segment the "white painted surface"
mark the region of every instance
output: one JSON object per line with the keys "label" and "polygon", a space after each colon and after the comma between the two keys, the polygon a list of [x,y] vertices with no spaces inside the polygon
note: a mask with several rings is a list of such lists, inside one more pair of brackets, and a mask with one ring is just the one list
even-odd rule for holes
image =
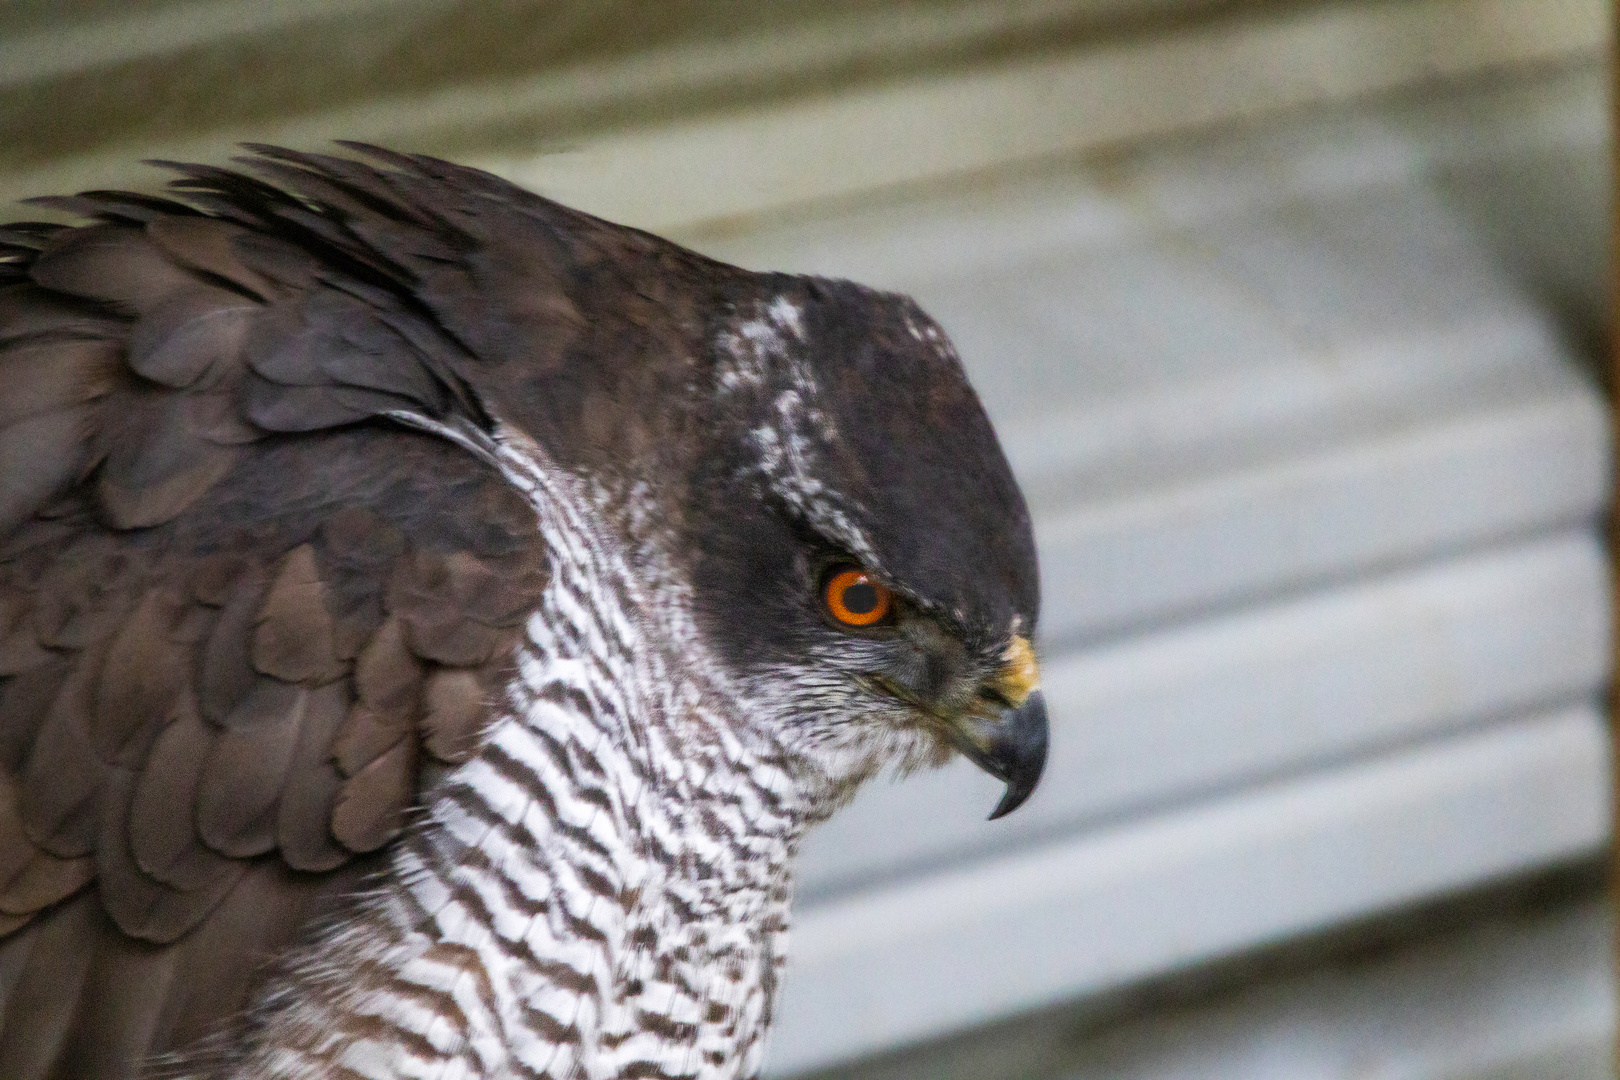
{"label": "white painted surface", "polygon": [[1614,1080],[1615,1011],[1613,909],[1598,895],[1560,897],[1533,911],[1504,911],[1395,945],[1337,955],[1318,967],[1102,1025],[1061,1010],[947,1055],[930,1055],[906,1070],[884,1070],[884,1080],[976,1080],[1040,1076],[1060,1080]]}
{"label": "white painted surface", "polygon": [[1432,424],[1395,424],[1366,438],[1177,484],[1168,483],[1039,514],[1036,533],[1044,562],[1044,632],[1052,636],[1097,634],[1311,581],[1350,573],[1586,517],[1602,504],[1607,473],[1608,433],[1606,414],[1590,385],[1528,386],[1459,416],[1437,406]]}
{"label": "white painted surface", "polygon": [[1177,1018],[1150,1031],[1142,1026],[1094,1044],[1063,1076],[1063,1080],[1559,1080],[1611,1080],[1616,998],[1610,960],[1614,950],[1608,906],[1594,901],[1535,920],[1497,921],[1346,970],[1332,968],[1244,994],[1237,1000]]}
{"label": "white painted surface", "polygon": [[1593,706],[1462,735],[1376,760],[1274,784],[1010,856],[979,861],[911,883],[805,910],[795,927],[793,960],[770,1058],[773,1073],[784,1074],[941,1033],[1038,1004],[1100,990],[1543,862],[1593,851],[1609,834],[1609,787],[1605,722]]}
{"label": "white painted surface", "polygon": [[116,5],[104,3],[102,12],[92,15],[81,6],[59,22],[17,30],[8,26],[0,41],[0,85],[8,88],[46,77],[76,73],[102,66],[133,62],[152,55],[173,54],[230,39],[268,34],[304,23],[400,5],[400,0],[257,0],[249,5],[236,0],[182,0],[164,5],[128,5],[132,10],[119,11]]}
{"label": "white painted surface", "polygon": [[[116,142],[0,175],[0,201],[92,186],[153,184],[152,171],[133,164],[138,157],[224,162],[244,139],[315,149],[332,139],[361,137],[391,145],[422,145],[457,131],[521,131],[559,108],[591,107],[640,119],[557,147],[515,137],[471,161],[600,216],[660,231],[776,211],[799,204],[1111,145],[1124,141],[1511,66],[1601,57],[1609,34],[1609,6],[1600,0],[1425,0],[1238,10],[1229,17],[1182,24],[1176,33],[1108,33],[1015,59],[882,79],[885,62],[920,38],[949,57],[954,47],[970,56],[1002,32],[1033,35],[1046,22],[1123,8],[1113,0],[1018,0],[933,13],[871,5],[792,35],[727,37],[538,74],[491,78],[289,116],[270,113],[203,132],[152,136],[137,149]],[[219,17],[231,4],[197,0],[165,6],[156,16],[89,21],[86,57],[107,62],[160,47],[229,36]],[[849,84],[747,107],[670,122],[656,103],[673,103],[689,116],[692,97],[803,75],[796,60],[817,53],[833,70],[859,73]],[[23,34],[24,73],[38,78],[72,69],[79,61],[72,38]],[[293,29],[318,7],[309,0],[273,0],[251,25]],[[344,10],[362,11],[399,0],[337,0]],[[214,72],[187,73],[183,49],[175,61],[180,73],[207,80]],[[426,9],[449,0],[419,0],[403,7]]]}
{"label": "white painted surface", "polygon": [[1509,63],[1548,62],[1597,52],[1608,36],[1608,8],[1598,0],[1418,0],[1411,2],[1307,7],[1174,34],[1128,36],[1098,46],[995,68],[932,75],[763,109],[609,134],[573,151],[532,157],[491,155],[481,166],[599,215],[658,230],[1060,154],[1312,102],[1340,100],[1439,76],[1483,71]]}

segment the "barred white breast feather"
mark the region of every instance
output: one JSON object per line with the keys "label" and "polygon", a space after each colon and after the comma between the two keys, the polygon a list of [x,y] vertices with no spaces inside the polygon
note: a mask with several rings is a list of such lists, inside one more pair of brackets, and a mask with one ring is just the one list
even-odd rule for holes
{"label": "barred white breast feather", "polygon": [[785,764],[792,752],[768,732],[734,722],[752,711],[712,658],[671,636],[691,626],[689,614],[643,594],[577,483],[555,472],[532,441],[508,436],[496,451],[503,474],[534,504],[548,548],[564,555],[527,626],[516,678],[480,752],[428,793],[428,814],[399,844],[388,881],[348,923],[317,942],[292,967],[300,995],[266,1002],[261,1049],[232,1075],[307,1080],[349,1073],[372,1080],[467,1077],[728,1078],[755,1076],[761,1067],[774,990],[786,954],[792,853],[807,822],[806,805]]}

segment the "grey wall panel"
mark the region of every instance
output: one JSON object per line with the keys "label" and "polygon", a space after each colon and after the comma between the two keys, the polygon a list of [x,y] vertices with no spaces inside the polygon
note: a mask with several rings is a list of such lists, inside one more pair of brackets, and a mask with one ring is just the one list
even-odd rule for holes
{"label": "grey wall panel", "polygon": [[1426,423],[1395,421],[1352,440],[1175,482],[1151,483],[1068,505],[1036,502],[1036,525],[1043,570],[1043,633],[1056,640],[1105,634],[1304,583],[1388,565],[1593,516],[1606,500],[1609,465],[1609,420],[1595,389],[1558,360],[1543,354],[1539,367],[1500,372],[1434,407]]}
{"label": "grey wall panel", "polygon": [[1597,849],[1609,831],[1608,746],[1604,720],[1594,705],[1509,723],[1366,762],[1254,788],[1236,795],[1005,857],[978,861],[898,887],[802,910],[770,1060],[776,1075],[830,1063],[1057,999],[1104,989],[1374,910]]}

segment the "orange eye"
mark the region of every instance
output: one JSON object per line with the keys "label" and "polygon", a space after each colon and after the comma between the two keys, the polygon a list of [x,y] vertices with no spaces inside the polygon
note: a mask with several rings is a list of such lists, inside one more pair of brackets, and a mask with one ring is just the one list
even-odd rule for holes
{"label": "orange eye", "polygon": [[824,603],[835,621],[847,626],[864,628],[878,624],[888,617],[893,607],[893,595],[890,590],[873,580],[863,570],[848,568],[833,573],[827,580],[823,592]]}

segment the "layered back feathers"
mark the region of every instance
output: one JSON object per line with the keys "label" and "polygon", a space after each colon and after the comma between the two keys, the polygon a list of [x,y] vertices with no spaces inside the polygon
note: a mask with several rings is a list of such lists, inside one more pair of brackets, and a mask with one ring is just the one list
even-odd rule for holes
{"label": "layered back feathers", "polygon": [[0,936],[0,1077],[115,1077],[135,1059],[183,1045],[241,1007],[258,962],[286,947],[330,895],[351,891],[369,853],[399,834],[424,782],[472,752],[491,703],[509,680],[513,647],[548,573],[531,508],[482,462],[445,440],[368,425],[379,419],[476,434],[492,425],[484,406],[514,355],[543,363],[565,348],[579,315],[562,295],[540,288],[552,239],[501,240],[512,189],[472,170],[367,149],[387,167],[261,148],[250,165],[285,190],[233,171],[178,165],[180,202],[112,192],[40,201],[95,220],[82,228],[27,223],[0,228]]}

